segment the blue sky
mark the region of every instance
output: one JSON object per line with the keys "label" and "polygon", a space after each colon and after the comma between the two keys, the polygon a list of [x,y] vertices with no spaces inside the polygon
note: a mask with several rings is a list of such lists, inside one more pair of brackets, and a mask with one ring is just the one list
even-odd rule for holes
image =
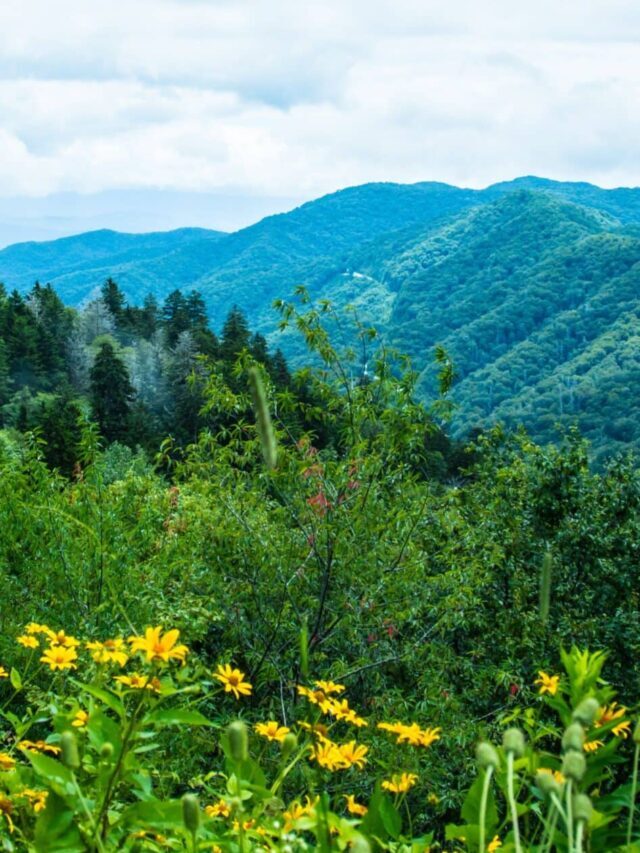
{"label": "blue sky", "polygon": [[263,0],[54,0],[2,0],[0,18],[0,242],[107,225],[138,230],[196,224],[231,229],[337,188],[373,180],[403,181],[436,180],[477,187],[526,173],[606,185],[640,185],[640,3],[635,0],[383,0]]}

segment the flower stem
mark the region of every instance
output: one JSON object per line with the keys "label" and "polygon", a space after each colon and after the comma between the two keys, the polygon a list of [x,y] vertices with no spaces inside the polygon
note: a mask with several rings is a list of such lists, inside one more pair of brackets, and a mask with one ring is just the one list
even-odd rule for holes
{"label": "flower stem", "polygon": [[540,853],[548,853],[551,849],[558,819],[560,812],[556,803],[552,800],[549,810],[548,819],[540,850]]}
{"label": "flower stem", "polygon": [[636,744],[635,748],[633,765],[632,788],[630,798],[629,813],[626,842],[626,847],[630,849],[633,827],[636,795],[637,791],[638,773],[638,768],[640,752],[640,744]]}
{"label": "flower stem", "polygon": [[576,853],[583,853],[583,843],[584,825],[584,821],[580,820],[578,823],[576,833],[576,848],[575,846]]}
{"label": "flower stem", "polygon": [[573,824],[572,801],[572,782],[569,778],[566,785],[566,821],[568,849],[568,853],[573,853]]}
{"label": "flower stem", "polygon": [[486,813],[491,779],[494,769],[493,765],[489,765],[486,769],[483,784],[480,807],[479,843],[479,847],[480,853],[484,853],[485,849],[486,827]]}
{"label": "flower stem", "polygon": [[516,802],[514,791],[514,753],[509,751],[507,757],[507,774],[508,796],[510,810],[513,828],[514,842],[515,853],[522,853]]}

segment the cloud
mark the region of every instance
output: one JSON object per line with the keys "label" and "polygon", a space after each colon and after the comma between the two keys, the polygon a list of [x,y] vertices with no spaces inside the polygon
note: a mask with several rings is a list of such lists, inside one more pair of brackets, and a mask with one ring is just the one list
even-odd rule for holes
{"label": "cloud", "polygon": [[526,173],[612,184],[640,184],[638,101],[640,78],[636,39],[640,36],[640,5],[633,0],[568,0],[564,2],[483,0],[326,0],[322,4],[290,0],[110,0],[109,4],[77,0],[8,0],[0,6],[0,193],[4,196],[42,196],[56,192],[96,193],[116,189],[156,189],[278,197],[308,197],[369,180],[413,181],[435,179],[476,186]]}

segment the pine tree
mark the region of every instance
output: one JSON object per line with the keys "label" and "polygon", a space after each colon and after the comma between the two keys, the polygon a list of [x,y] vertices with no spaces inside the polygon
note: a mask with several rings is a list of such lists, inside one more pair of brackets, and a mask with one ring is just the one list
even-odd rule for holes
{"label": "pine tree", "polygon": [[121,441],[126,443],[129,436],[131,407],[134,397],[134,389],[131,384],[126,366],[117,356],[111,343],[105,341],[101,346],[90,372],[90,386],[89,393],[94,417],[98,424],[102,435],[108,441]]}
{"label": "pine tree", "polygon": [[110,277],[104,283],[101,288],[101,293],[102,299],[107,307],[114,317],[117,324],[120,319],[125,309],[126,302],[124,294],[120,289],[117,283]]}

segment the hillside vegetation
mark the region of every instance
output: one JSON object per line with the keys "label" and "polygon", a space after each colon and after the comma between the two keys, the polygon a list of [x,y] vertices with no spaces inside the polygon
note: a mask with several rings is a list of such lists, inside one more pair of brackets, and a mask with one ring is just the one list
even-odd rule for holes
{"label": "hillside vegetation", "polygon": [[430,183],[410,185],[374,184],[344,190],[229,235],[192,229],[167,234],[131,235],[97,232],[47,244],[22,244],[0,251],[0,278],[8,288],[30,289],[35,279],[53,283],[64,302],[75,304],[95,293],[109,275],[114,277],[132,304],[140,304],[148,293],[161,300],[176,289],[199,291],[216,332],[234,305],[246,313],[252,325],[297,366],[305,365],[306,352],[295,335],[278,333],[272,303],[303,283],[314,299],[328,299],[340,310],[353,305],[362,321],[374,324],[385,340],[410,355],[421,375],[417,392],[427,401],[433,394],[432,352],[437,343],[446,347],[456,366],[454,433],[460,437],[498,421],[511,425],[522,423],[541,442],[555,439],[558,426],[577,425],[593,444],[596,458],[640,447],[636,400],[640,399],[635,353],[640,234],[640,190],[603,190],[587,184],[558,183],[537,178],[524,178],[477,191]]}

